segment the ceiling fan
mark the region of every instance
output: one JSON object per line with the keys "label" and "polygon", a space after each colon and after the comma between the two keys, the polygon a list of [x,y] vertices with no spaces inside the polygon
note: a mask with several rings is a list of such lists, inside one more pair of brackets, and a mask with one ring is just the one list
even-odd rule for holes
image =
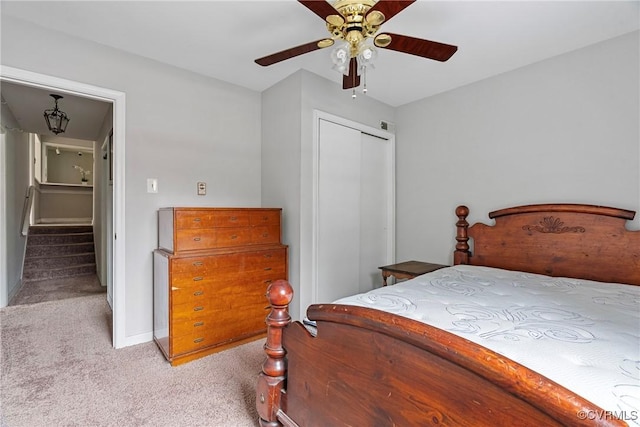
{"label": "ceiling fan", "polygon": [[381,25],[417,0],[337,0],[331,4],[325,0],[297,0],[325,21],[330,37],[325,38],[281,51],[255,60],[258,65],[267,66],[307,53],[336,45],[331,55],[336,70],[343,73],[343,89],[354,89],[360,85],[360,75],[364,75],[365,81],[364,91],[366,92],[366,69],[372,66],[377,54],[376,48],[393,50],[443,62],[448,60],[457,50],[457,46],[386,32],[378,33]]}

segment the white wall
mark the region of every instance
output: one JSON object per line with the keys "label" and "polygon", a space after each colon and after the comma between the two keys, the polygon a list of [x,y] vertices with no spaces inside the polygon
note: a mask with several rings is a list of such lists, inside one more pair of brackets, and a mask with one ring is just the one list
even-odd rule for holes
{"label": "white wall", "polygon": [[312,228],[312,180],[313,111],[318,110],[378,129],[380,120],[395,122],[395,113],[392,107],[361,94],[355,99],[351,99],[351,91],[341,89],[342,78],[337,72],[335,81],[328,80],[306,71],[301,70],[265,91],[262,97],[263,120],[262,139],[262,204],[268,206],[280,206],[284,208],[284,242],[290,246],[289,265],[289,279],[294,289],[294,301],[291,312],[292,317],[300,319],[311,300],[310,292]]}
{"label": "white wall", "polygon": [[[442,263],[451,263],[455,240],[455,206],[465,204],[471,209],[470,222],[480,220],[489,224],[487,213],[492,210],[524,204],[563,202],[605,205],[638,211],[640,216],[639,32],[631,34],[579,50],[436,96],[399,107],[397,114],[397,259],[418,259]],[[636,218],[631,228],[639,229],[640,218]]]}
{"label": "white wall", "polygon": [[22,219],[22,213],[26,194],[29,184],[29,133],[19,132],[17,123],[9,110],[3,104],[1,120],[2,125],[15,130],[6,130],[3,140],[4,144],[5,162],[4,169],[6,174],[4,178],[5,203],[6,209],[4,213],[6,222],[6,256],[7,260],[6,271],[0,273],[5,275],[8,297],[6,303],[10,302],[12,296],[16,294],[21,283],[22,269],[22,264],[27,238],[21,235]]}
{"label": "white wall", "polygon": [[[152,338],[152,251],[157,245],[157,208],[166,206],[260,206],[260,162],[260,94],[256,92],[143,58],[41,28],[2,14],[1,19],[2,64],[8,66],[80,82],[126,93],[125,233],[126,263],[125,269],[126,285],[126,341],[133,342]],[[146,178],[157,178],[159,190],[157,194],[146,194]],[[207,196],[196,196],[197,181],[207,182]]]}

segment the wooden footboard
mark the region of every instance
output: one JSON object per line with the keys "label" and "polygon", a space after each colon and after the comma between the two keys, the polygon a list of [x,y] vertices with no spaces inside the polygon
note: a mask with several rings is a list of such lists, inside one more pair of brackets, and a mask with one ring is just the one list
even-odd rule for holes
{"label": "wooden footboard", "polygon": [[606,414],[603,410],[546,378],[505,357],[452,334],[410,319],[366,308],[333,304],[312,305],[307,312],[309,318],[317,322],[317,334],[314,338],[300,322],[291,323],[286,309],[292,297],[292,289],[287,281],[279,281],[272,284],[267,293],[273,309],[267,320],[268,334],[265,350],[267,355],[257,386],[257,408],[262,426],[406,426],[429,425],[496,426],[625,425],[623,421],[596,414]]}

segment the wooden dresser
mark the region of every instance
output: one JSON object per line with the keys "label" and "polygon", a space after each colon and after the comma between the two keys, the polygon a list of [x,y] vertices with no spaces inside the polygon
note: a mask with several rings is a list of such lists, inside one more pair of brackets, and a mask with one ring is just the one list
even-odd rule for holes
{"label": "wooden dresser", "polygon": [[277,279],[287,279],[287,247],[281,243],[281,209],[255,208],[181,208],[161,208],[158,213],[159,237],[158,249],[154,251],[154,339],[166,357],[174,366],[262,336],[266,330],[265,320],[268,310],[265,295],[268,284]]}

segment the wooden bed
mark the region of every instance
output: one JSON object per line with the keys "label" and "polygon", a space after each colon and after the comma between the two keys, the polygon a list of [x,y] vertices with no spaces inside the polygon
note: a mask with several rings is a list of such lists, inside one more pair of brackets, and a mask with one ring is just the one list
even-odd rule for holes
{"label": "wooden bed", "polygon": [[[317,323],[317,336],[313,336],[301,322],[292,322],[287,310],[294,293],[287,281],[276,281],[266,291],[272,309],[267,318],[266,358],[257,385],[256,404],[262,426],[412,426],[435,425],[490,426],[627,425],[624,421],[541,375],[501,355],[449,332],[400,316],[368,308],[335,304],[311,305],[306,316]],[[634,211],[589,205],[567,204],[546,204],[509,208],[489,213],[496,225],[476,224],[470,227],[466,219],[470,210],[463,205],[455,209],[458,218],[454,264],[480,265],[541,274],[640,285],[640,231],[626,231],[625,222],[634,218]]]}

